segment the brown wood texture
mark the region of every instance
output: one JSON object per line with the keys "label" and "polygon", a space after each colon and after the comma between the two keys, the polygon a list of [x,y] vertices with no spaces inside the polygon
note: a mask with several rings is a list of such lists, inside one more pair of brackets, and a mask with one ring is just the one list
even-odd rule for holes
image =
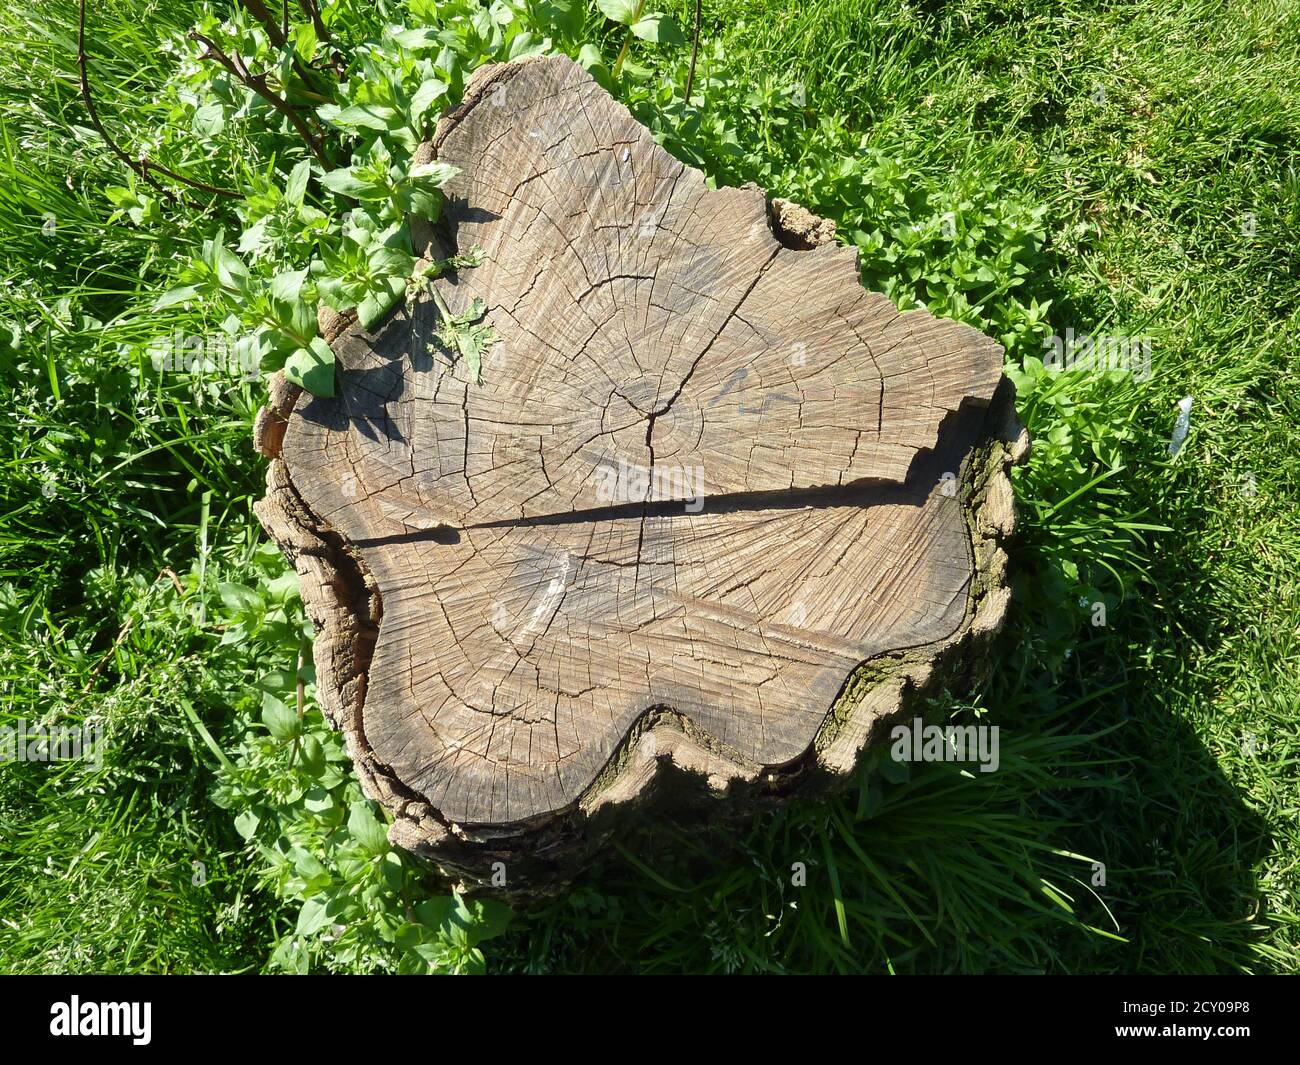
{"label": "brown wood texture", "polygon": [[481,382],[438,342],[439,310],[427,294],[367,332],[343,317],[322,315],[341,368],[338,398],[319,400],[278,381],[255,432],[272,461],[261,519],[296,565],[315,622],[319,697],[349,747],[367,791],[394,812],[393,840],[433,857],[472,885],[498,857],[515,861],[525,881],[570,869],[661,776],[735,806],[846,777],[877,728],[940,678],[964,669],[1005,610],[1001,543],[1014,522],[1007,468],[1026,447],[1000,386],[1001,348],[973,328],[896,307],[859,284],[855,251],[833,242],[833,226],[754,187],[709,189],[700,173],[670,157],[626,111],[569,59],[548,57],[480,69],[424,153],[459,167],[438,226],[413,226],[430,259],[482,248],[484,262],[432,282],[453,314],[481,298],[498,339],[485,354]]}

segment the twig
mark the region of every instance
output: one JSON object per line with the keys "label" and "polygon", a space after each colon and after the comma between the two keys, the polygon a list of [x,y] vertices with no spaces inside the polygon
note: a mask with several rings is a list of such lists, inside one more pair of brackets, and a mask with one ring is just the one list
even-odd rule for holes
{"label": "twig", "polygon": [[151,160],[146,157],[141,160],[142,164],[149,169],[156,172],[172,178],[199,191],[234,199],[243,199],[242,194],[234,191],[213,186],[201,181],[189,178]]}
{"label": "twig", "polygon": [[136,161],[123,149],[119,146],[107,132],[99,118],[93,101],[88,78],[88,61],[85,46],[86,0],[79,0],[78,53],[77,61],[79,69],[82,98],[93,126],[111,150],[134,172],[144,181],[169,200],[173,199],[173,195],[154,179],[142,162]]}
{"label": "twig", "polygon": [[107,663],[127,635],[132,629],[137,619],[132,615],[120,628],[111,646],[98,661],[91,672],[82,693],[87,695],[93,686],[96,679],[104,669]]}
{"label": "twig", "polygon": [[[299,0],[299,5],[303,12],[310,18],[316,38],[321,45],[327,45],[332,41],[332,37],[321,16],[319,4],[314,0]],[[340,52],[336,49],[329,49],[324,52],[322,62],[332,68],[336,76],[341,79],[346,75],[347,67],[346,61]]]}
{"label": "twig", "polygon": [[240,0],[241,5],[260,23],[274,47],[290,50],[290,57],[293,68],[299,78],[313,95],[318,86],[312,79],[310,70],[302,66],[289,40],[289,0],[282,0],[281,9],[282,22],[278,23],[263,0]]}
{"label": "twig", "polygon": [[265,74],[252,74],[237,51],[229,56],[211,38],[192,30],[188,37],[203,44],[207,50],[203,58],[211,58],[285,117],[302,137],[326,170],[334,169],[321,146],[299,114],[284,98],[272,90],[267,83]]}
{"label": "twig", "polygon": [[282,49],[287,43],[287,17],[283,30],[271,14],[263,0],[239,0],[240,4],[260,23],[274,46]]}
{"label": "twig", "polygon": [[695,74],[701,27],[701,14],[702,0],[695,0],[694,15],[694,24],[692,50],[684,97],[685,104],[689,106],[691,91]]}
{"label": "twig", "polygon": [[220,188],[189,178],[153,161],[146,156],[136,160],[112,138],[101,121],[94,103],[88,75],[88,58],[85,47],[86,0],[79,0],[78,45],[77,59],[82,99],[92,125],[112,152],[133,172],[169,202],[174,202],[175,196],[154,178],[151,172],[160,173],[202,192],[237,199],[242,198],[240,193]]}
{"label": "twig", "polygon": [[323,44],[329,43],[331,37],[321,18],[319,8],[314,0],[299,0],[299,5],[307,16],[311,19],[316,37]]}
{"label": "twig", "polygon": [[177,592],[181,596],[185,596],[185,590],[179,578],[173,569],[169,567],[163,567],[159,573],[160,577],[164,575],[168,576]]}

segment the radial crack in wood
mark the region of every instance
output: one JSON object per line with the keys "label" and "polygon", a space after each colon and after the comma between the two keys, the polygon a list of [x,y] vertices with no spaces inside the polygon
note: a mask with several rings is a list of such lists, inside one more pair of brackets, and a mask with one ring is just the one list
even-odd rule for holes
{"label": "radial crack in wood", "polygon": [[[326,326],[341,368],[338,398],[318,399],[279,384],[257,424],[258,446],[273,458],[261,519],[296,565],[314,622],[319,692],[370,794],[394,811],[393,840],[434,858],[470,884],[486,882],[492,860],[511,861],[510,892],[567,877],[658,776],[674,772],[742,810],[751,800],[844,779],[880,724],[942,675],[961,673],[1006,608],[1001,542],[1013,525],[1008,467],[1026,448],[1001,381],[1001,348],[972,328],[895,306],[859,285],[855,251],[833,243],[833,225],[755,188],[710,189],[569,59],[548,57],[480,69],[423,154],[458,166],[439,225],[416,225],[430,261],[482,248],[482,264],[445,275],[370,333],[334,315]],[[441,305],[462,316],[480,299],[496,337],[481,374],[440,345]]]}

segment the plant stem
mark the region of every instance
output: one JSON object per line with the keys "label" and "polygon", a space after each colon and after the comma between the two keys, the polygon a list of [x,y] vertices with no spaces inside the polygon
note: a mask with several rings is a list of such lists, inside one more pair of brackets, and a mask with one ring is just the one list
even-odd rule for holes
{"label": "plant stem", "polygon": [[273,46],[280,48],[285,47],[287,40],[287,19],[285,29],[281,29],[276,20],[271,14],[263,0],[240,0],[240,4],[261,24]]}
{"label": "plant stem", "polygon": [[[241,6],[260,23],[274,47],[292,50],[292,45],[288,38],[289,28],[289,7],[288,0],[282,0],[282,24],[278,24],[263,0],[240,0]],[[310,89],[314,89],[316,85],[309,71],[302,66],[295,53],[290,55],[293,68],[302,82]]]}
{"label": "plant stem", "polygon": [[305,686],[302,677],[302,671],[305,660],[307,642],[305,637],[300,637],[295,673],[296,685],[296,705],[298,728],[295,734],[288,767],[293,768],[298,752],[305,713]]}
{"label": "plant stem", "polygon": [[646,0],[640,0],[633,16],[632,22],[628,27],[625,39],[612,71],[612,77],[617,78],[628,54],[633,36],[631,26],[640,19]]}
{"label": "plant stem", "polygon": [[701,28],[701,16],[702,0],[695,0],[693,38],[691,56],[684,96],[684,102],[689,105],[696,67]]}
{"label": "plant stem", "polygon": [[229,56],[211,38],[192,30],[188,37],[205,45],[207,52],[203,58],[212,58],[233,76],[283,115],[302,137],[325,170],[332,170],[333,166],[326,156],[319,141],[314,137],[299,113],[282,96],[270,89],[265,74],[253,75],[237,52]]}
{"label": "plant stem", "polygon": [[300,6],[312,21],[313,29],[318,40],[323,44],[329,43],[331,37],[321,18],[319,7],[314,0],[299,0]]}

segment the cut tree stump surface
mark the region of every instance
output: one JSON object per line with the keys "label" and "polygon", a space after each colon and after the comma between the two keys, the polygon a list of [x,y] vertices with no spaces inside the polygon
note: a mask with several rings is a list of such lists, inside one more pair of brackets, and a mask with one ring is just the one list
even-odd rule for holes
{"label": "cut tree stump surface", "polygon": [[391,836],[474,883],[487,879],[490,860],[508,855],[540,879],[592,852],[600,816],[638,799],[671,763],[706,794],[744,799],[848,775],[874,730],[941,673],[968,666],[976,641],[999,626],[1006,599],[1000,543],[1014,520],[1006,468],[1025,449],[1004,394],[988,412],[1001,378],[1001,347],[971,328],[896,306],[860,286],[854,250],[832,242],[833,226],[754,187],[710,189],[699,172],[675,160],[579,66],[561,57],[481,68],[423,153],[458,166],[439,225],[412,224],[429,260],[482,248],[483,262],[431,282],[454,315],[481,299],[498,340],[485,353],[481,379],[440,344],[437,302],[425,293],[367,333],[347,318],[321,313],[340,366],[338,398],[317,399],[277,380],[257,427],[258,446],[273,459],[261,519],[297,566],[307,607],[319,629],[315,653],[321,703],[348,743],[366,790],[396,814]]}

